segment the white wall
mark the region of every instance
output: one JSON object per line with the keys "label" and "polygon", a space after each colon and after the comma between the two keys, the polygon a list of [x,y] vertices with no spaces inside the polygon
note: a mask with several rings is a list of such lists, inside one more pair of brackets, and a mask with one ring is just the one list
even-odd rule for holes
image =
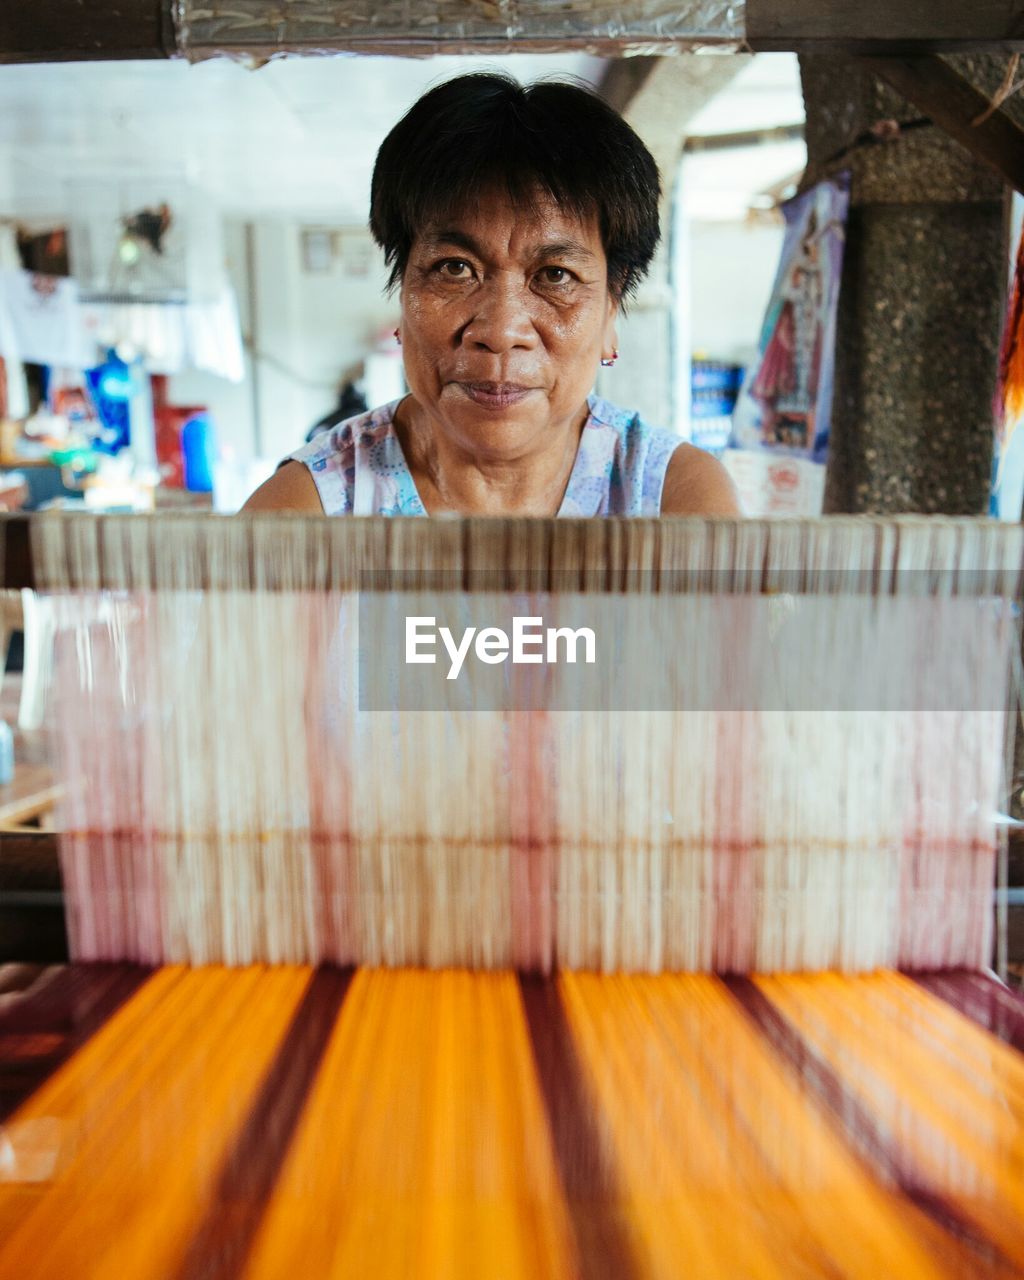
{"label": "white wall", "polygon": [[781,218],[777,225],[758,222],[710,222],[692,221],[689,267],[690,317],[690,342],[692,351],[714,359],[747,363],[754,353],[781,252],[783,232]]}
{"label": "white wall", "polygon": [[334,407],[340,382],[357,370],[381,329],[390,330],[398,321],[398,302],[383,295],[386,276],[380,256],[364,227],[334,228],[339,249],[328,272],[311,274],[302,267],[302,222],[280,219],[262,219],[252,224],[255,316],[250,315],[245,223],[230,220],[225,228],[228,273],[237,295],[246,350],[246,380],[239,384],[193,370],[170,378],[169,395],[174,403],[207,404],[215,421],[219,443],[243,458],[256,454],[277,460],[301,445],[310,426]]}

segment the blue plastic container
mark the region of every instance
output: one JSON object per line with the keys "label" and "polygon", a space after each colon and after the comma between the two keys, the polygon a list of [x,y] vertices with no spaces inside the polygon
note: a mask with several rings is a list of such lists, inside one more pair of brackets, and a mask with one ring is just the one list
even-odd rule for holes
{"label": "blue plastic container", "polygon": [[14,742],[13,733],[6,721],[0,720],[0,785],[5,785],[12,781],[14,773]]}
{"label": "blue plastic container", "polygon": [[215,457],[215,437],[212,424],[206,415],[198,415],[187,420],[182,429],[182,447],[185,488],[191,491],[209,493],[213,488],[213,472]]}

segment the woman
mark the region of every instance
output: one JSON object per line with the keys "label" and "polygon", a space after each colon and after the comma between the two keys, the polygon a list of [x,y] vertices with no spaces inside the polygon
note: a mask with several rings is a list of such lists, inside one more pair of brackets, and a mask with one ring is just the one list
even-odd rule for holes
{"label": "woman", "polygon": [[394,337],[401,343],[409,396],[344,423],[297,451],[248,501],[246,510],[292,510],[333,514],[631,515],[739,513],[734,491],[722,466],[709,455],[590,394],[599,366],[615,363],[617,314],[647,271],[658,240],[659,179],[653,158],[628,125],[596,95],[570,84],[541,83],[525,88],[506,75],[474,74],[456,78],[426,93],[391,131],[378,153],[372,184],[370,225],[399,290],[402,316]]}

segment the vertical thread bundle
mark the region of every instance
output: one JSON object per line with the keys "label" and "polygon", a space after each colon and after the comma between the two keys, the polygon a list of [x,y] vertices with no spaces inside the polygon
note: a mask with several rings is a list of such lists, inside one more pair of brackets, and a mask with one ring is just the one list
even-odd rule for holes
{"label": "vertical thread bundle", "polygon": [[[176,519],[42,519],[33,526],[35,566],[59,613],[55,708],[67,786],[62,856],[75,956],[198,963],[319,962],[538,969],[759,971],[982,966],[988,961],[995,844],[992,816],[999,805],[1012,618],[996,601],[1020,590],[1021,529],[942,520],[792,522]],[[494,668],[471,660],[449,690],[452,702],[409,704],[400,661],[368,695],[366,674],[391,642],[366,620],[426,614],[481,621],[505,610],[572,627],[586,616],[611,654],[603,683],[588,686],[581,666],[509,669],[505,703],[494,703]]]}

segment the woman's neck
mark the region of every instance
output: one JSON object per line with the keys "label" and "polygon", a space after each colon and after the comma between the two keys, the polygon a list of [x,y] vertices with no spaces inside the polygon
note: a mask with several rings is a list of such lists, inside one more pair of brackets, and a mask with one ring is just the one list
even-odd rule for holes
{"label": "woman's neck", "polygon": [[483,458],[464,451],[447,438],[443,429],[430,421],[410,395],[399,404],[393,424],[416,488],[428,514],[554,516],[559,510],[575,463],[580,437],[589,413],[585,404],[576,422],[568,422],[562,430],[554,429],[542,449],[516,459]]}

